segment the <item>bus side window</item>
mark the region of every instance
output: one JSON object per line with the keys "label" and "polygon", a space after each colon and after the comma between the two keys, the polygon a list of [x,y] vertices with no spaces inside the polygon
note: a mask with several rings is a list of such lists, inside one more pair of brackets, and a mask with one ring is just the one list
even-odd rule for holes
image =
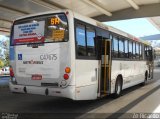
{"label": "bus side window", "polygon": [[136,59],[136,48],[135,50],[136,46],[134,41],[133,44],[133,59]]}
{"label": "bus side window", "polygon": [[128,52],[129,48],[128,50],[128,40],[126,38],[124,45],[125,43],[125,58],[128,58],[129,57]]}
{"label": "bus side window", "polygon": [[87,26],[86,31],[86,33],[87,37],[86,35],[87,39],[87,55],[90,56],[95,56],[95,44],[94,40],[95,36],[95,30]]}
{"label": "bus side window", "polygon": [[148,60],[148,47],[146,46],[144,46],[145,55],[145,59]]}
{"label": "bus side window", "polygon": [[113,37],[113,44],[114,42],[113,47],[114,47],[113,50],[113,58],[118,58],[118,38],[117,37]]}
{"label": "bus side window", "polygon": [[139,59],[140,54],[139,51],[140,51],[139,48],[139,43],[137,41],[136,46],[136,59]]}
{"label": "bus side window", "polygon": [[142,52],[142,44],[140,42],[139,52],[140,50],[140,59],[143,59]]}
{"label": "bus side window", "polygon": [[149,59],[148,57],[149,61],[151,61],[153,60],[153,52],[151,47],[149,47],[148,53],[149,57],[148,55]]}
{"label": "bus side window", "polygon": [[119,58],[124,58],[124,39],[119,38]]}
{"label": "bus side window", "polygon": [[112,59],[114,56],[114,44],[113,35],[111,35],[111,39],[112,47],[111,45],[112,51]]}
{"label": "bus side window", "polygon": [[85,26],[83,25],[77,24],[76,27],[76,40],[77,54],[79,56],[86,56],[86,47],[85,34]]}
{"label": "bus side window", "polygon": [[132,41],[129,41],[129,58],[132,59]]}

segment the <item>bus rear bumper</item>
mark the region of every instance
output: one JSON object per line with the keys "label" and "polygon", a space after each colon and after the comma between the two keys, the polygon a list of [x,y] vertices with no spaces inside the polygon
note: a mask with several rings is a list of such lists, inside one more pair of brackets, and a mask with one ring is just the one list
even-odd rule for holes
{"label": "bus rear bumper", "polygon": [[65,88],[59,88],[45,87],[31,86],[27,86],[14,84],[10,82],[9,83],[10,91],[12,92],[21,93],[34,94],[43,95],[50,96],[63,97],[68,98],[74,100],[75,100],[75,86],[69,86]]}

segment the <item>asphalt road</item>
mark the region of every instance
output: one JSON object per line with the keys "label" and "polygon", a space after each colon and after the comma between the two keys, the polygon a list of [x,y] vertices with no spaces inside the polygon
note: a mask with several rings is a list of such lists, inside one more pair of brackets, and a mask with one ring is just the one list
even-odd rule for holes
{"label": "asphalt road", "polygon": [[[73,118],[74,117],[78,117],[92,110],[105,104],[109,103],[113,101],[113,98],[110,96],[101,99],[90,101],[73,101],[69,99],[54,97],[45,96],[26,94],[14,94],[10,92],[8,88],[0,88],[0,112],[6,113],[4,112],[15,113],[33,113],[38,115],[41,113],[45,114],[46,113],[54,114],[63,115],[61,114],[62,112],[65,118],[68,115],[66,114],[71,114]],[[135,90],[137,90],[141,87],[138,85],[123,91],[123,95],[126,95],[130,93]],[[154,73],[154,80],[149,83],[151,83],[156,82],[159,78],[160,80],[160,69],[156,69]],[[0,78],[0,83],[4,84],[4,83],[8,82],[9,78],[3,78]],[[1,115],[0,117],[1,119]]]}

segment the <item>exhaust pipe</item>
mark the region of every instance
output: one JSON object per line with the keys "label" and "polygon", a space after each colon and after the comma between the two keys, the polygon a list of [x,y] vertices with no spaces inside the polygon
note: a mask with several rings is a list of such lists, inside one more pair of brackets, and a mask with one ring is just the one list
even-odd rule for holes
{"label": "exhaust pipe", "polygon": [[46,97],[47,96],[49,92],[48,88],[46,88],[45,93]]}
{"label": "exhaust pipe", "polygon": [[27,92],[27,90],[25,86],[23,89],[23,90],[26,94]]}

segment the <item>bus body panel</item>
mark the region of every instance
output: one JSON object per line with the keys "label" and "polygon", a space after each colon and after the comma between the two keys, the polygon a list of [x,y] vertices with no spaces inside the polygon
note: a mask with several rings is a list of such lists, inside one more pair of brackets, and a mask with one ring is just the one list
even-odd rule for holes
{"label": "bus body panel", "polygon": [[140,61],[128,61],[116,60],[112,60],[112,71],[111,76],[112,84],[111,93],[114,93],[115,91],[115,87],[116,77],[117,79],[118,75],[122,75],[123,81],[123,87],[121,88],[125,89],[127,88],[143,82],[144,82],[145,77],[145,73],[148,69],[146,63],[147,62],[142,60]]}
{"label": "bus body panel", "polygon": [[[27,93],[36,94],[46,95],[44,90],[48,89],[48,95],[52,96],[56,96],[69,98],[75,100],[75,70],[74,72],[75,64],[75,45],[73,39],[74,41],[74,32],[73,28],[74,26],[73,19],[73,15],[72,11],[68,10],[61,10],[58,12],[46,12],[44,15],[48,14],[57,13],[68,12],[67,17],[68,18],[69,40],[68,42],[54,43],[45,43],[44,46],[38,46],[38,48],[27,47],[27,45],[11,46],[10,45],[10,49],[14,50],[14,59],[10,60],[10,64],[12,67],[15,74],[15,77],[17,81],[17,84],[12,83],[12,81],[9,82],[10,90],[13,92],[26,93],[24,92],[24,88],[25,86],[27,90],[28,89]],[[18,54],[24,54],[21,56],[26,58],[24,59],[29,61],[34,60],[39,60],[41,55],[41,58],[45,60],[45,66],[41,67],[37,65],[34,69],[31,68],[35,65],[33,64],[23,64],[23,61],[19,61],[18,58]],[[45,78],[43,79],[44,83],[51,83],[58,82],[58,86],[57,87],[51,86],[41,86],[42,80],[32,80],[31,77],[32,74],[38,74],[36,73],[40,74],[40,73],[46,76],[51,77],[50,79]],[[58,53],[60,61],[59,62],[55,62],[55,65],[46,60],[45,54],[47,54],[48,53],[54,54]],[[63,75],[65,74],[65,70],[66,66],[71,68],[71,73],[69,74],[69,78],[67,82],[67,85],[63,86],[61,85],[64,81]],[[29,15],[28,17],[33,17],[37,15],[41,15],[43,14],[37,14],[35,15]],[[24,70],[28,72],[24,75]],[[16,20],[19,20],[27,17],[23,17],[19,19]],[[29,78],[25,77],[29,74]],[[59,70],[58,72],[55,70]],[[26,62],[29,63],[31,62]]]}
{"label": "bus body panel", "polygon": [[76,91],[75,89],[76,95],[76,100],[94,100],[98,98],[97,91],[98,86],[97,83],[96,84],[88,85],[80,87],[76,87]]}
{"label": "bus body panel", "polygon": [[75,98],[75,86],[69,86],[65,88],[59,88],[45,87],[33,86],[17,85],[13,85],[10,81],[9,85],[11,92],[23,93],[27,93],[25,92],[24,91],[24,86],[26,89],[28,94],[33,94],[46,95],[46,90],[46,89],[48,90],[48,94],[47,95],[50,96],[55,96],[60,97],[69,98],[73,100],[77,100]]}
{"label": "bus body panel", "polygon": [[[75,70],[76,74],[76,97],[78,100],[82,100],[95,99],[97,98],[98,82],[98,60],[76,60],[76,66]],[[86,93],[87,92],[89,93]]]}
{"label": "bus body panel", "polygon": [[[38,46],[38,48],[27,47],[27,45],[18,46],[15,48],[16,62],[16,68],[15,72],[16,76],[17,84],[31,85],[40,86],[44,83],[52,83],[58,86],[61,85],[61,81],[65,79],[63,79],[63,75],[65,72],[65,67],[70,67],[70,54],[67,54],[68,51],[69,53],[69,46],[67,42],[65,43],[47,43],[43,45],[45,46]],[[43,79],[39,80],[33,79],[33,75],[41,75]]]}

